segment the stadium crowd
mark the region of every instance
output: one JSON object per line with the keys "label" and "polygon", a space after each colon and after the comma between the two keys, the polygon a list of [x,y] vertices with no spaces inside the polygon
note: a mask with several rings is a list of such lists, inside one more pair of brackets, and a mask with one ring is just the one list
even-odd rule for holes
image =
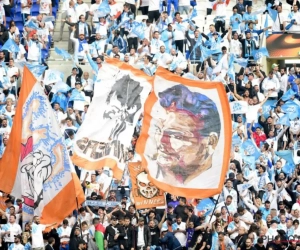
{"label": "stadium crowd", "polygon": [[[105,206],[83,206],[63,220],[61,224],[47,233],[43,233],[44,228],[37,217],[22,228],[22,200],[5,193],[1,193],[0,250],[45,249],[75,250],[79,249],[97,250],[95,231],[99,224],[103,227],[104,247],[110,250],[158,249],[233,250],[295,250],[299,249],[300,193],[300,121],[297,113],[283,124],[280,119],[287,114],[283,106],[291,101],[299,106],[300,84],[300,68],[295,64],[288,69],[273,63],[270,71],[266,73],[253,53],[261,47],[262,36],[269,30],[273,33],[296,33],[300,31],[299,0],[287,0],[286,4],[278,0],[265,0],[277,13],[276,20],[266,27],[261,27],[258,20],[263,13],[253,14],[252,8],[257,2],[239,0],[233,5],[231,16],[225,16],[224,11],[229,4],[229,0],[207,1],[205,17],[214,16],[207,32],[199,21],[204,19],[204,14],[195,14],[195,20],[191,16],[197,8],[197,2],[188,0],[128,0],[123,4],[109,0],[110,15],[98,10],[102,0],[93,0],[89,5],[81,0],[65,0],[60,3],[54,0],[23,0],[16,2],[5,0],[0,2],[0,43],[3,47],[9,39],[13,39],[20,49],[14,53],[7,50],[0,50],[0,158],[5,151],[12,125],[22,76],[22,62],[34,66],[44,65],[48,71],[47,61],[52,45],[62,40],[64,32],[68,32],[68,53],[74,55],[74,65],[66,81],[70,91],[60,93],[55,87],[55,82],[44,86],[66,140],[66,144],[71,156],[76,132],[85,119],[93,95],[98,73],[102,75],[101,68],[107,57],[116,58],[144,71],[148,75],[155,75],[156,68],[160,66],[180,76],[205,81],[221,81],[228,94],[228,102],[245,101],[248,105],[248,111],[243,114],[232,114],[233,141],[230,164],[222,193],[210,199],[216,204],[212,210],[201,210],[201,200],[196,198],[191,200],[166,193],[166,207],[154,207],[150,209],[137,210],[134,205],[129,171],[126,167],[121,181],[114,180],[111,170],[88,171],[75,167],[88,201],[104,201]],[[243,143],[252,138],[258,151],[253,168],[245,161]],[[128,154],[128,162],[138,161],[139,157],[135,153],[135,145],[140,133],[143,117],[141,116],[136,126]],[[53,35],[58,9],[61,13],[60,32],[56,42]],[[74,89],[80,92],[85,101],[68,102]],[[291,152],[294,159],[292,166],[280,152]],[[133,22],[141,22],[143,34],[136,34]],[[234,74],[230,74],[230,55],[235,55]],[[83,71],[81,65],[88,65],[93,69],[92,74]],[[107,201],[120,202],[116,207],[106,207]],[[269,101],[275,101],[266,112],[263,106]],[[288,13],[281,11],[287,3],[292,8]],[[68,31],[63,30],[68,26]]]}

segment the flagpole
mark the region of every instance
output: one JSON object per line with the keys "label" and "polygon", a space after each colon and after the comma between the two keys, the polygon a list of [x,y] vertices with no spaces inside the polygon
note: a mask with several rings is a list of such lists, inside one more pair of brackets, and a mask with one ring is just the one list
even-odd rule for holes
{"label": "flagpole", "polygon": [[[78,219],[80,224],[79,227],[80,225],[81,239],[83,239],[82,230],[81,221],[78,214]],[[76,199],[77,211],[77,215],[79,212],[78,198],[76,195]]]}
{"label": "flagpole", "polygon": [[220,196],[221,192],[218,196],[216,203],[213,210],[210,218],[206,228],[207,228],[211,221],[214,213],[216,209]]}

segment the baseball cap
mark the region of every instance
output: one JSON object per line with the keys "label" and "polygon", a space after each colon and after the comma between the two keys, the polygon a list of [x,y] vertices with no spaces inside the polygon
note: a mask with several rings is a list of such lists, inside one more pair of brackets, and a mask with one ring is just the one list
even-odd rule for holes
{"label": "baseball cap", "polygon": [[112,220],[117,220],[117,217],[116,216],[112,216],[111,219]]}
{"label": "baseball cap", "polygon": [[274,68],[279,66],[279,65],[274,63],[273,65],[272,63],[272,69],[274,69]]}

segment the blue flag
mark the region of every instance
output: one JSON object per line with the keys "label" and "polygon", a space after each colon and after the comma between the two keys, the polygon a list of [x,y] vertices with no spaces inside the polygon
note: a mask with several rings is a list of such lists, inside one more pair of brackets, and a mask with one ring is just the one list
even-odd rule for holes
{"label": "blue flag", "polygon": [[266,118],[270,116],[270,110],[272,110],[277,101],[275,100],[267,100],[263,105],[262,107],[263,111],[263,116]]}
{"label": "blue flag", "polygon": [[25,23],[25,27],[27,27],[35,30],[39,29],[38,24],[37,26],[37,22],[36,24],[31,18],[29,21]]}
{"label": "blue flag", "polygon": [[112,12],[111,11],[108,1],[109,0],[103,0],[101,4],[99,5],[98,9],[98,13],[97,13],[99,17],[104,17]]}
{"label": "blue flag", "polygon": [[248,60],[250,59],[246,58],[248,59],[240,58],[235,58],[235,62],[239,65],[244,68],[246,68],[248,64]]}
{"label": "blue flag", "polygon": [[206,199],[201,200],[197,206],[196,207],[198,211],[207,211],[205,212],[209,211],[213,210],[213,209],[215,205],[215,204],[210,198],[206,198]]}
{"label": "blue flag", "polygon": [[19,46],[17,45],[13,39],[9,38],[4,44],[2,48],[0,49],[2,50],[6,50],[13,53],[16,53],[20,51]]}
{"label": "blue flag", "polygon": [[71,96],[69,100],[69,102],[74,101],[85,101],[85,99],[82,95],[81,92],[80,92],[76,89],[75,88],[72,92]]}
{"label": "blue flag", "polygon": [[275,22],[276,22],[277,17],[278,13],[277,11],[271,8],[272,6],[273,5],[269,3],[267,7],[268,12],[274,23]]}
{"label": "blue flag", "polygon": [[241,139],[238,135],[234,135],[232,138],[232,146],[237,146],[235,145],[240,146],[242,144],[242,140]]}
{"label": "blue flag", "polygon": [[198,13],[197,14],[197,10],[195,7],[192,12],[190,18],[189,16],[189,20],[191,20],[196,17],[197,17]]}
{"label": "blue flag", "polygon": [[255,144],[254,144],[253,140],[249,139],[244,142],[243,141],[242,147],[244,150],[245,151],[246,151],[249,156],[254,156],[255,158],[255,160],[259,158],[260,154],[261,155],[259,150]]}
{"label": "blue flag", "polygon": [[35,76],[38,78],[39,77],[43,74],[47,67],[42,65],[35,65],[29,64],[27,63],[26,65],[28,68],[34,75]]}
{"label": "blue flag", "polygon": [[133,28],[132,26],[132,33],[133,33],[138,36],[141,40],[145,38],[144,29],[144,27],[142,23],[135,21],[132,24]]}
{"label": "blue flag", "polygon": [[55,84],[52,89],[53,91],[55,90],[57,92],[63,93],[67,93],[71,88],[65,83],[61,81],[62,82],[59,82],[55,83]]}
{"label": "blue flag", "polygon": [[295,164],[294,163],[293,157],[292,150],[282,150],[280,151],[275,151],[275,154],[281,158],[285,160],[289,163]]}
{"label": "blue flag", "polygon": [[246,167],[247,165],[250,169],[255,170],[255,156],[248,156],[244,155],[243,157],[242,155],[242,159],[245,164]]}
{"label": "blue flag", "polygon": [[[265,28],[269,27],[268,22],[268,17],[266,14],[265,18],[265,22],[264,27]],[[265,34],[266,37],[270,36],[269,35],[268,29],[266,29]]]}
{"label": "blue flag", "polygon": [[292,27],[295,22],[295,19],[292,19],[288,25],[286,25],[285,29],[288,30]]}
{"label": "blue flag", "polygon": [[292,97],[296,95],[296,93],[291,89],[289,89],[289,90],[285,92],[283,96],[280,98],[284,101],[287,101],[288,100]]}
{"label": "blue flag", "polygon": [[285,174],[290,175],[294,172],[295,166],[295,164],[288,162],[282,167],[282,170]]}
{"label": "blue flag", "polygon": [[294,102],[290,100],[285,103],[285,104],[281,106],[282,111],[289,114],[289,118],[292,120],[298,117],[299,117],[299,106]]}
{"label": "blue flag", "polygon": [[257,50],[253,50],[252,55],[255,61],[257,61],[258,60],[264,56],[265,56],[269,57],[269,54],[267,49],[263,47],[264,48],[261,48]]}
{"label": "blue flag", "polygon": [[61,108],[65,111],[67,110],[67,99],[65,95],[60,93],[55,93],[57,94],[54,94],[52,98],[51,103],[55,103],[55,102],[59,104]]}
{"label": "blue flag", "polygon": [[212,55],[212,51],[209,49],[200,44],[201,56],[200,61],[203,62],[210,56]]}
{"label": "blue flag", "polygon": [[60,49],[56,47],[55,48],[55,52],[59,55],[61,56],[65,59],[71,59],[72,57],[68,52],[62,49]]}
{"label": "blue flag", "polygon": [[286,125],[284,126],[288,126],[292,125],[290,123],[290,119],[288,114],[286,114],[284,115],[278,119],[277,124]]}

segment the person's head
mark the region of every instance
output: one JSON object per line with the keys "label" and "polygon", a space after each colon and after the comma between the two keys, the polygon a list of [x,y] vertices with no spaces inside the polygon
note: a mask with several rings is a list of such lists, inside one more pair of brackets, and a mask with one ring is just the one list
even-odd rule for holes
{"label": "person's head", "polygon": [[15,214],[15,207],[13,206],[12,205],[9,209],[9,214],[11,215]]}
{"label": "person's head", "polygon": [[123,226],[125,222],[125,220],[123,216],[122,216],[118,218],[118,223]]}
{"label": "person's head", "polygon": [[158,39],[159,39],[159,32],[157,31],[156,30],[153,34],[153,38]]}
{"label": "person's head", "polygon": [[134,214],[136,210],[134,205],[130,205],[128,209],[131,214]]}
{"label": "person's head", "polygon": [[79,17],[79,21],[83,23],[85,22],[85,15],[80,15]]}
{"label": "person's head", "polygon": [[250,13],[252,12],[252,7],[248,5],[247,8],[247,12]]}
{"label": "person's head", "polygon": [[182,221],[182,217],[180,216],[176,216],[176,220],[177,224],[180,224]]}
{"label": "person's head", "polygon": [[227,206],[231,204],[232,202],[232,196],[228,195],[225,201],[225,203]]}
{"label": "person's head", "polygon": [[278,5],[277,8],[277,12],[280,13],[282,12],[282,6]]}
{"label": "person's head", "polygon": [[287,223],[286,222],[286,216],[282,214],[281,216],[280,214],[280,222],[283,224]]}
{"label": "person's head", "polygon": [[124,224],[125,226],[129,226],[131,222],[129,217],[125,217],[124,220]]}
{"label": "person's head", "polygon": [[154,228],[155,227],[155,223],[154,220],[150,220],[148,224],[148,225],[150,228]]}
{"label": "person's head", "polygon": [[133,159],[134,155],[134,151],[133,150],[129,150],[128,153],[128,159],[131,160]]}
{"label": "person's head", "polygon": [[265,207],[266,209],[270,209],[270,204],[271,206],[270,201],[266,200],[268,201],[265,201]]}
{"label": "person's head", "polygon": [[248,238],[247,238],[245,242],[246,247],[247,249],[251,248],[252,244],[252,240]]}
{"label": "person's head", "polygon": [[144,218],[143,217],[139,217],[138,222],[138,224],[140,227],[144,226]]}
{"label": "person's head", "polygon": [[235,223],[239,223],[240,219],[239,218],[239,214],[237,213],[235,213],[233,217]]}
{"label": "person's head", "polygon": [[175,12],[174,16],[175,16],[176,21],[181,21],[181,17],[179,12]]}
{"label": "person's head", "polygon": [[79,210],[79,214],[83,217],[85,217],[86,213],[86,211],[84,207],[81,207]]}
{"label": "person's head", "polygon": [[298,10],[298,6],[299,5],[295,4],[293,6],[293,10],[296,14],[297,13],[299,9]]}
{"label": "person's head", "polygon": [[88,72],[84,72],[83,76],[84,80],[88,80],[89,78],[89,73]]}
{"label": "person's head", "polygon": [[40,224],[40,217],[38,216],[34,216],[33,218],[33,222],[36,224]]}
{"label": "person's head", "polygon": [[271,79],[273,79],[273,70],[269,71],[268,77]]}
{"label": "person's head", "polygon": [[116,195],[115,191],[113,190],[110,191],[110,196],[113,197],[117,196]]}
{"label": "person's head", "polygon": [[233,12],[233,14],[237,14],[238,10],[238,9],[235,5],[232,10]]}
{"label": "person's head", "polygon": [[215,25],[214,24],[210,24],[209,27],[210,32],[213,33],[215,32]]}
{"label": "person's head", "polygon": [[110,221],[113,226],[117,225],[118,221],[117,222],[117,217],[116,216],[112,216]]}
{"label": "person's head", "polygon": [[[78,248],[81,250],[85,249],[86,243],[84,240],[80,239],[78,242]],[[79,0],[81,1],[83,0]]]}
{"label": "person's head", "polygon": [[184,197],[180,197],[179,200],[179,204],[183,206],[186,205],[186,198]]}
{"label": "person's head", "polygon": [[242,215],[240,216],[244,215],[245,212],[245,208],[240,206],[241,207],[238,207],[237,211],[239,215]]}
{"label": "person's head", "polygon": [[161,46],[160,48],[160,52],[163,53],[165,52],[165,46]]}
{"label": "person's head", "polygon": [[144,63],[148,64],[149,62],[150,64],[151,58],[152,60],[151,56],[147,55],[145,55],[144,58]]}
{"label": "person's head", "polygon": [[67,117],[66,120],[67,127],[68,126],[72,126],[73,124],[73,120],[71,118]]}
{"label": "person's head", "polygon": [[222,241],[223,243],[224,239],[225,236],[223,232],[219,232],[218,234],[218,238],[221,243]]}
{"label": "person's head", "polygon": [[96,175],[97,174],[93,173],[91,175],[91,182],[95,182],[96,180]]}
{"label": "person's head", "polygon": [[267,184],[267,189],[268,191],[272,191],[273,189],[273,183],[271,182]]}
{"label": "person's head", "polygon": [[62,226],[64,227],[62,228],[67,228],[69,223],[68,220],[64,219],[63,222]]}
{"label": "person's head", "polygon": [[130,8],[130,5],[127,3],[126,2],[123,6],[124,13],[125,12],[129,12]]}
{"label": "person's head", "polygon": [[74,67],[72,69],[72,75],[75,75],[73,76],[77,75],[77,69],[78,68]]}
{"label": "person's head", "polygon": [[21,235],[15,235],[14,239],[14,243],[18,244],[21,243],[22,238]]}
{"label": "person's head", "polygon": [[53,237],[49,237],[51,238],[48,238],[48,244],[53,246],[55,243],[55,239]]}

